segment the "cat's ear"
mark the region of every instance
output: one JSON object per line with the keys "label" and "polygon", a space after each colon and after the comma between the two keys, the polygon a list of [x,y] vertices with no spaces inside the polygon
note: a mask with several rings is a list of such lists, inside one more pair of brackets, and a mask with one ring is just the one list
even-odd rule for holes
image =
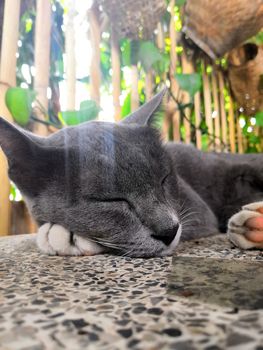
{"label": "cat's ear", "polygon": [[18,128],[4,119],[0,117],[0,146],[2,149],[8,160],[9,165],[15,164],[23,166],[28,166],[33,163],[38,151],[38,146],[27,134],[24,130]]}
{"label": "cat's ear", "polygon": [[162,105],[164,96],[167,92],[167,88],[164,88],[162,91],[157,94],[148,102],[143,105],[136,111],[128,116],[123,120],[122,119],[121,124],[137,124],[142,126],[146,125],[150,125],[154,124],[155,118],[157,114],[160,110]]}

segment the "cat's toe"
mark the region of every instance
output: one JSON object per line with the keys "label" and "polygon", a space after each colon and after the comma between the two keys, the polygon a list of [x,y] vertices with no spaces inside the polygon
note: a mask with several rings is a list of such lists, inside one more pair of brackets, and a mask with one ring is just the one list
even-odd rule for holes
{"label": "cat's toe", "polygon": [[49,232],[52,225],[51,223],[45,223],[45,224],[39,227],[36,240],[37,245],[40,251],[44,253],[45,254],[52,255],[56,255],[56,252],[52,247],[49,242]]}
{"label": "cat's toe", "polygon": [[71,233],[67,229],[60,225],[55,224],[50,227],[48,239],[49,239],[49,243],[53,250],[56,251],[57,255],[80,255],[78,254],[74,254],[75,248],[71,243]]}
{"label": "cat's toe", "polygon": [[247,249],[256,248],[263,249],[263,202],[255,202],[247,205],[243,207],[241,211],[231,217],[228,223],[228,231],[227,233],[230,240],[237,246],[243,249]]}

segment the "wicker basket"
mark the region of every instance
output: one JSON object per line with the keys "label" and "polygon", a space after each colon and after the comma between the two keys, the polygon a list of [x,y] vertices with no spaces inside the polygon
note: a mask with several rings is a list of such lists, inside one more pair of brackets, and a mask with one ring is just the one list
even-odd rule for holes
{"label": "wicker basket", "polygon": [[231,51],[229,55],[229,80],[233,94],[239,106],[246,115],[252,115],[256,112],[263,109],[263,47],[252,44],[246,44]]}
{"label": "wicker basket", "polygon": [[97,0],[97,3],[102,6],[103,10],[108,16],[119,38],[142,39],[151,39],[153,36],[153,32],[155,29],[166,9],[166,4],[165,0]]}
{"label": "wicker basket", "polygon": [[263,0],[229,0],[225,1],[215,0],[187,0],[185,8],[185,21],[183,29],[187,36],[191,38],[195,43],[213,59],[220,57],[257,33],[263,26]]}

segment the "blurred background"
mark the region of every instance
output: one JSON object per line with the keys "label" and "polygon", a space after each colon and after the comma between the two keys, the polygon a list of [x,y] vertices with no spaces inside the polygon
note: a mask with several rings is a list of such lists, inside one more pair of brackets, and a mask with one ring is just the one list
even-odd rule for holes
{"label": "blurred background", "polygon": [[[262,152],[263,146],[262,128],[263,122],[263,0],[230,0],[226,2],[214,0],[40,0],[0,0],[0,113],[4,118],[40,135],[48,135],[68,125],[76,125],[89,120],[119,121],[147,101],[165,85],[170,89],[165,102],[165,110],[159,121],[163,139],[185,142],[205,151],[243,153]],[[18,189],[8,181],[6,160],[1,152],[0,157],[0,235],[36,232],[36,226],[30,217]]]}

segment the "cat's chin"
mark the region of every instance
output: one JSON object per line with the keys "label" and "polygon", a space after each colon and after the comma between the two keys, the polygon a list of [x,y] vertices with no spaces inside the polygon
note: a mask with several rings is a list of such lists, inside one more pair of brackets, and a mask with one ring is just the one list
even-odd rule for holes
{"label": "cat's chin", "polygon": [[[90,256],[100,254],[106,252],[106,248],[88,239],[70,232],[70,231],[60,225],[48,223],[46,223],[39,228],[36,241],[38,247],[41,252],[48,255],[71,256]],[[173,254],[180,240],[182,229],[181,224],[174,239],[168,247],[158,254],[158,256],[169,256]]]}

